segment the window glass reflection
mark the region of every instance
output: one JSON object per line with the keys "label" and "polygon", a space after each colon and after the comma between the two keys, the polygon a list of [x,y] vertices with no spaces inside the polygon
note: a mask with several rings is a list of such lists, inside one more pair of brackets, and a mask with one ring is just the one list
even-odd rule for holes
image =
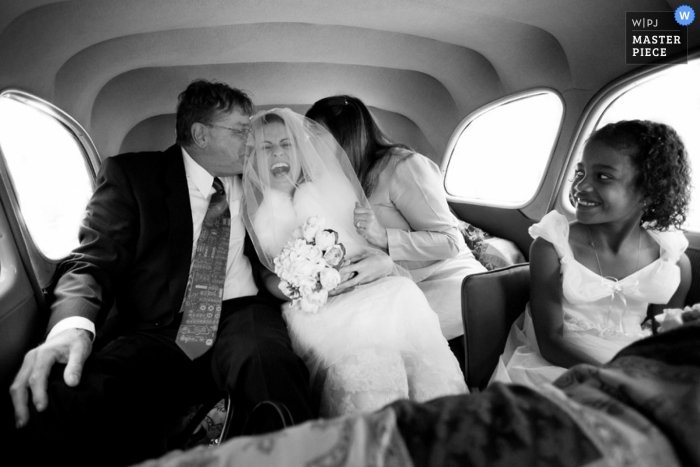
{"label": "window glass reflection", "polygon": [[446,173],[445,188],[450,195],[464,198],[484,204],[513,207],[524,205],[534,196],[543,176],[559,130],[563,109],[561,99],[552,92],[541,92],[511,100],[474,117],[463,130],[453,150]]}
{"label": "window glass reflection", "polygon": [[78,243],[78,227],[92,191],[90,180],[82,148],[70,130],[53,117],[26,103],[16,100],[10,96],[1,96],[0,101],[0,147],[14,187],[22,217],[36,246],[47,258],[56,260],[65,257]]}

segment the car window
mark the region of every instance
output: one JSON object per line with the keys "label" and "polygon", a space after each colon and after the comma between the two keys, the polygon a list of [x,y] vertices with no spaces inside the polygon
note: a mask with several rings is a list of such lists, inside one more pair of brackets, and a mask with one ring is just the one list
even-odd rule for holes
{"label": "car window", "polygon": [[535,194],[541,182],[559,131],[563,114],[563,104],[561,98],[553,92],[539,89],[500,100],[468,116],[456,130],[448,147],[448,159],[445,178],[445,189],[450,196],[476,204],[507,207],[520,207],[526,204]]}
{"label": "car window", "polygon": [[[613,122],[635,119],[650,120],[670,125],[677,131],[684,143],[691,163],[693,186],[689,215],[684,225],[684,229],[700,233],[700,185],[697,181],[700,177],[700,101],[700,59],[686,64],[677,65],[639,80],[634,80],[614,90],[614,94],[604,102],[597,121],[579,139],[581,143],[595,130]],[[573,214],[573,209],[568,200],[574,165],[579,159],[584,144],[579,144],[576,156],[570,165],[562,193],[562,205]]]}
{"label": "car window", "polygon": [[94,171],[84,146],[85,140],[89,140],[77,123],[47,102],[25,93],[11,91],[0,94],[0,161],[6,168],[3,180],[13,198],[17,217],[26,226],[30,248],[36,248],[46,259],[55,261],[64,258],[78,243],[78,227],[93,188]]}

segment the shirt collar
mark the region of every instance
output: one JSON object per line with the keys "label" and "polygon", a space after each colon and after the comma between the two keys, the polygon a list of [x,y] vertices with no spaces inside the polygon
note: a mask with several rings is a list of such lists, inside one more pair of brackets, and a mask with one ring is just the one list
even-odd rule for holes
{"label": "shirt collar", "polygon": [[181,147],[185,169],[186,175],[195,185],[200,192],[205,198],[209,196],[214,178],[209,172],[196,162],[187,152],[184,147]]}

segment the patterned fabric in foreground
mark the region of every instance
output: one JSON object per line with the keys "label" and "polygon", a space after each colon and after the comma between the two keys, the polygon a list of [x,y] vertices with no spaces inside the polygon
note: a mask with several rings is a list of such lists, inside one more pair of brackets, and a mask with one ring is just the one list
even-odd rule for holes
{"label": "patterned fabric in foreground", "polygon": [[552,385],[542,386],[537,392],[522,386],[497,384],[478,394],[437,399],[424,405],[401,400],[391,405],[397,414],[397,423],[415,466],[505,466],[509,465],[566,466],[700,466],[700,444],[696,442],[700,427],[700,323],[639,341],[622,350],[612,361],[601,367],[580,364],[568,371]]}
{"label": "patterned fabric in foreground", "polygon": [[562,466],[566,467],[661,466],[700,466],[700,444],[696,441],[700,428],[700,321],[637,342],[624,349],[609,363],[600,367],[581,365],[574,367],[553,383],[535,390],[522,386],[497,384],[478,394],[444,397],[425,403],[398,401],[375,413],[315,421],[265,436],[234,439],[217,448],[174,453],[143,465],[148,467],[203,466],[426,466]]}
{"label": "patterned fabric in foreground", "polygon": [[525,466],[529,465],[570,467],[588,465],[603,456],[567,412],[545,397],[526,387],[497,384],[491,386],[485,392],[468,397],[456,396],[442,398],[423,404],[417,404],[407,401],[400,401],[390,405],[397,413],[397,423],[416,467],[425,466]]}
{"label": "patterned fabric in foreground", "polygon": [[395,415],[390,409],[384,410],[366,415],[313,421],[275,433],[254,437],[244,437],[231,440],[217,448],[199,447],[185,452],[175,451],[159,459],[140,464],[145,467],[281,466],[335,467],[346,466],[411,467],[411,460],[396,428]]}

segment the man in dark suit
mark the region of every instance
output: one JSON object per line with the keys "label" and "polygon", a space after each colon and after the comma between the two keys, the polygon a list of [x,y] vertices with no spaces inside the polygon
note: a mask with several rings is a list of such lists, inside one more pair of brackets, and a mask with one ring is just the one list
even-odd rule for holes
{"label": "man in dark suit", "polygon": [[[234,394],[235,409],[245,412],[266,399],[286,404],[296,423],[311,418],[306,367],[293,352],[278,304],[256,287],[257,258],[253,249],[247,256],[240,176],[253,106],[247,94],[221,83],[194,81],[180,94],[177,112],[177,144],[163,152],[125,154],[106,159],[102,167],[80,231],[80,245],[61,266],[45,342],[29,352],[10,390],[19,434],[33,444],[38,454],[49,453],[53,463],[120,465],[135,462],[164,452],[164,433],[174,411],[193,391],[210,384]],[[189,358],[176,343],[181,323],[195,249],[214,190],[215,177],[222,182],[230,213],[230,234],[220,318],[213,346],[200,357]],[[104,347],[92,353],[94,335],[115,302],[122,331]]]}

